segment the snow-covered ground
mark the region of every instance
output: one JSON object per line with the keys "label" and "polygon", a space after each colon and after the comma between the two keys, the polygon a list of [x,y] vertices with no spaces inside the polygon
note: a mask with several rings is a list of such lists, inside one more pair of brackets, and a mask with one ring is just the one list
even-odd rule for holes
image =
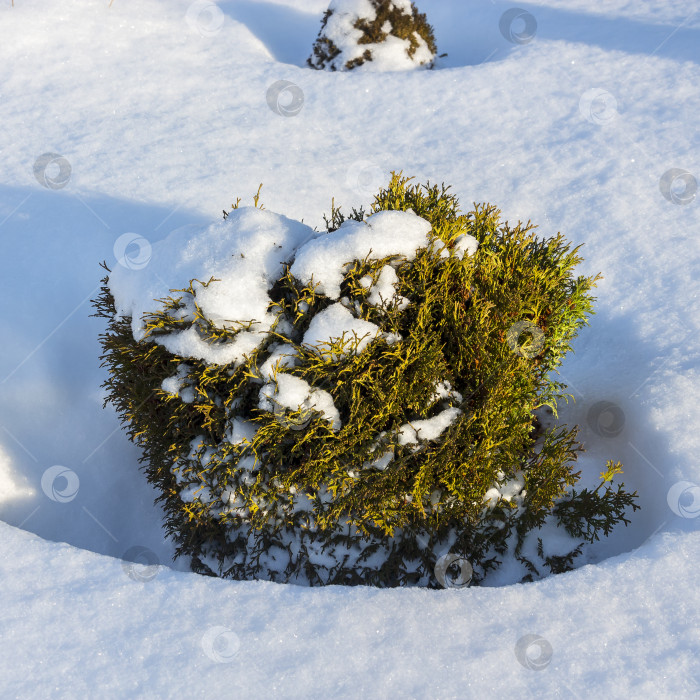
{"label": "snow-covered ground", "polygon": [[[696,398],[699,387],[700,173],[700,9],[685,1],[545,0],[516,5],[492,0],[424,0],[418,5],[434,26],[439,50],[448,53],[435,71],[332,73],[305,68],[326,0],[195,0],[65,0],[5,0],[0,8],[0,151],[3,167],[0,189],[0,512],[2,536],[0,694],[4,697],[137,697],[480,697],[503,690],[527,697],[692,697],[700,695],[700,593],[696,584],[700,547],[700,419]],[[607,458],[623,462],[625,484],[639,492],[641,509],[629,525],[588,550],[586,567],[535,583],[446,590],[309,589],[265,583],[210,580],[186,572],[187,562],[173,562],[150,487],[112,409],[103,410],[98,339],[103,323],[89,316],[102,273],[97,263],[148,265],[151,246],[181,225],[211,223],[240,196],[247,205],[262,181],[265,208],[319,228],[333,198],[346,208],[367,204],[392,169],[453,186],[463,205],[490,200],[511,220],[531,219],[545,236],[561,231],[583,250],[582,274],[602,273],[595,315],[561,370],[577,401],[561,408],[560,420],[581,425],[583,484],[594,483]],[[513,574],[504,567],[500,583],[511,583]]]}

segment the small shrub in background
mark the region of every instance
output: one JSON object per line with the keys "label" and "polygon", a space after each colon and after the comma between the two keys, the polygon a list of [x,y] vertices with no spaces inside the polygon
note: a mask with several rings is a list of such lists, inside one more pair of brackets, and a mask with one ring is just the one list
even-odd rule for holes
{"label": "small shrub in background", "polygon": [[409,0],[333,0],[324,16],[320,32],[307,63],[311,68],[333,70],[351,70],[361,66],[375,70],[406,70],[422,67],[429,68],[433,67],[437,52],[433,29],[428,23],[424,14],[419,13],[414,3]]}

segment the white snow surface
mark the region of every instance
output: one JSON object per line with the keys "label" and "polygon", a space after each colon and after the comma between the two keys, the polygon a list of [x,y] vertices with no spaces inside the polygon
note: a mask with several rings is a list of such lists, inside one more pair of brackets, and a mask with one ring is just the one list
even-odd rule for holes
{"label": "white snow surface", "polygon": [[376,19],[376,12],[372,3],[368,0],[331,0],[328,9],[339,14],[347,14],[356,17],[361,17],[366,18],[370,21]]}
{"label": "white snow surface", "polygon": [[258,369],[262,378],[266,380],[274,378],[278,371],[288,368],[294,367],[296,363],[296,349],[291,345],[284,343],[272,343],[268,349],[270,354]]}
{"label": "white snow surface", "polygon": [[195,390],[187,381],[188,366],[184,364],[178,365],[176,374],[163,380],[161,386],[162,390],[178,397],[185,403],[192,403],[195,398]]}
{"label": "white snow surface", "polygon": [[455,252],[462,257],[466,254],[471,256],[475,254],[478,248],[478,242],[476,238],[469,234],[463,234],[456,239],[455,244]]}
{"label": "white snow surface", "polygon": [[[348,353],[359,354],[375,339],[381,334],[379,327],[375,324],[355,317],[340,303],[334,303],[314,316],[303,338],[303,343],[311,347],[318,353],[323,354],[328,353],[335,361],[340,356]],[[339,341],[343,343],[343,353],[329,352],[331,344]]]}
{"label": "white snow surface", "polygon": [[442,411],[430,419],[416,420],[401,426],[399,430],[398,442],[402,445],[411,444],[416,444],[421,440],[435,440],[458,418],[462,411],[457,408],[449,408]]}
{"label": "white snow surface", "polygon": [[[0,517],[3,523],[0,689],[2,697],[183,697],[231,695],[270,697],[483,697],[508,692],[524,697],[697,697],[700,693],[700,592],[698,588],[700,467],[699,363],[700,198],[677,204],[687,178],[664,192],[662,175],[675,167],[700,179],[700,13],[685,1],[619,0],[537,0],[524,6],[538,24],[532,41],[516,45],[504,37],[498,23],[512,4],[445,0],[420,6],[434,25],[439,49],[448,54],[436,71],[334,73],[304,68],[327,0],[196,2],[174,0],[53,2],[36,0],[0,6],[0,151],[4,164],[0,192]],[[583,485],[594,486],[606,459],[622,461],[626,486],[639,491],[642,510],[587,552],[578,570],[529,584],[516,584],[523,570],[505,567],[485,587],[442,590],[305,589],[268,583],[212,580],[184,572],[188,562],[171,560],[175,545],[163,536],[161,513],[113,409],[102,410],[105,369],[99,367],[101,321],[89,318],[104,259],[114,272],[131,263],[131,287],[152,264],[164,272],[161,287],[141,290],[147,303],[187,279],[160,260],[160,240],[184,225],[202,231],[240,195],[246,205],[262,180],[266,209],[284,213],[301,237],[300,221],[319,229],[333,197],[344,209],[367,204],[392,170],[402,170],[420,181],[447,182],[466,210],[474,202],[493,202],[510,222],[533,220],[543,237],[561,232],[582,250],[581,274],[603,273],[590,326],[582,330],[561,372],[576,401],[559,407],[559,423],[578,424],[586,451],[578,460]],[[266,97],[280,80],[296,106],[294,115]],[[134,546],[146,563],[159,560],[161,569],[123,567],[119,557],[134,557]],[[603,401],[615,403],[624,419],[616,425],[596,412]],[[553,651],[549,663],[531,669],[543,644],[525,635],[540,635]],[[57,154],[43,172],[40,155]]]}
{"label": "white snow surface", "polygon": [[430,223],[410,212],[395,211],[379,211],[362,222],[346,220],[339,229],[330,234],[318,237],[310,241],[298,252],[290,270],[295,277],[306,284],[314,283],[318,293],[324,294],[332,299],[338,299],[345,266],[352,260],[379,259],[389,256],[413,260],[418,250],[429,246]]}
{"label": "white snow surface", "polygon": [[334,404],[332,396],[324,390],[313,387],[301,378],[289,374],[279,373],[276,377],[276,381],[264,385],[260,391],[259,408],[271,412],[276,412],[283,408],[287,408],[293,411],[297,411],[301,408],[319,411],[331,423],[333,430],[338,431],[342,426],[339,413]]}
{"label": "white snow surface", "polygon": [[[230,582],[174,571],[144,560],[132,564],[45,540],[1,523],[4,554],[0,562],[3,597],[0,617],[4,633],[0,666],[5,697],[32,698],[99,697],[116,698],[216,697],[345,698],[478,698],[487,693],[530,697],[629,698],[631,690],[649,698],[697,696],[698,596],[679,597],[677,571],[700,559],[700,533],[658,533],[639,551],[530,585],[429,591],[416,589],[378,590],[363,587],[312,589],[261,582]],[[516,660],[517,643],[528,635],[544,638],[551,648],[551,661],[540,671],[523,666]],[[537,659],[539,648],[535,641],[524,653]]]}
{"label": "white snow surface", "polygon": [[397,294],[396,286],[399,282],[397,274],[393,267],[387,264],[381,270],[376,284],[372,284],[372,277],[368,276],[361,278],[360,283],[364,286],[371,289],[370,293],[367,298],[368,303],[380,307],[385,307],[395,304],[398,308],[402,309],[409,305],[410,301],[406,298]]}

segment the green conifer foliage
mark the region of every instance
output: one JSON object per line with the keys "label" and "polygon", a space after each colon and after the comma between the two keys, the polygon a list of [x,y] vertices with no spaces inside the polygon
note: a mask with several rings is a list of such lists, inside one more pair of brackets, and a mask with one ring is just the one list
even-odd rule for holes
{"label": "green conifer foliage", "polygon": [[[564,385],[551,378],[592,309],[591,291],[599,277],[574,276],[573,269],[582,260],[561,235],[540,240],[531,224],[510,227],[488,203],[461,214],[456,197],[443,185],[417,185],[397,173],[376,197],[369,212],[410,209],[431,224],[430,244],[410,260],[392,258],[348,260],[341,289],[344,307],[401,341],[375,340],[358,352],[359,338],[346,336],[312,347],[301,341],[313,318],[332,303],[311,284],[302,284],[285,266],[270,294],[279,322],[241,366],[214,365],[172,354],[156,342],[159,335],[194,325],[212,343],[226,343],[237,330],[222,330],[201,314],[185,320],[179,312],[186,297],[195,301],[200,288],[218,281],[193,281],[167,298],[147,319],[148,336],[136,343],[129,319],[117,315],[106,276],[96,312],[107,320],[107,331],[101,336],[108,400],[118,409],[130,438],[142,447],[146,477],[159,490],[168,532],[178,544],[177,554],[191,557],[193,571],[238,579],[263,579],[310,584],[416,585],[437,587],[446,583],[438,565],[446,555],[469,563],[471,584],[478,584],[508,556],[521,560],[530,577],[570,570],[584,543],[608,534],[636,504],[634,495],[611,483],[622,467],[609,461],[597,489],[576,491],[577,427],[536,428],[535,410],[567,398]],[[314,408],[260,410],[261,366],[281,341],[296,351],[296,365],[277,367],[277,380],[289,374],[330,395],[339,412],[341,428],[336,429]],[[556,523],[573,537],[569,555],[548,556],[541,545],[523,549],[528,536],[535,543],[544,522]],[[385,265],[396,273],[396,297],[382,304],[368,302]],[[448,410],[452,421],[437,437],[406,439],[412,428]],[[161,388],[163,380],[179,372],[195,397],[189,403]],[[253,421],[254,437],[233,443],[229,438],[233,420]],[[343,224],[345,216],[334,206],[326,222],[329,236]],[[461,252],[459,242],[469,235],[478,241],[477,251]],[[366,212],[353,210],[349,218],[364,221]],[[508,498],[497,490],[509,486]]]}

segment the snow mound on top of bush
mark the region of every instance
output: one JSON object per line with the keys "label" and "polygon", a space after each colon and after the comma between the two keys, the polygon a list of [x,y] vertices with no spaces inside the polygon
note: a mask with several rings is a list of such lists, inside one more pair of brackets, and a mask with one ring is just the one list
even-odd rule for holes
{"label": "snow mound on top of bush", "polygon": [[[200,229],[189,227],[176,230],[163,240],[153,245],[151,259],[144,268],[118,264],[108,278],[118,315],[132,318],[132,331],[135,341],[143,340],[147,332],[143,317],[160,310],[159,302],[194,280],[204,284],[214,277],[217,282],[197,289],[197,305],[202,314],[220,328],[234,328],[239,324],[251,324],[227,343],[211,343],[202,338],[195,326],[152,338],[177,356],[199,359],[211,364],[240,364],[248,354],[261,345],[278,317],[269,310],[271,300],[268,293],[283,272],[283,264],[292,261],[291,273],[304,284],[317,284],[319,292],[338,300],[345,265],[351,260],[392,256],[413,260],[418,249],[429,245],[430,223],[411,212],[387,211],[375,213],[364,222],[348,220],[334,233],[319,233],[302,223],[272,212],[251,207],[232,210],[227,219]],[[357,321],[347,312],[348,324],[338,314],[322,329],[329,338],[356,331]],[[183,300],[182,318],[193,318],[197,312],[192,302]]]}

